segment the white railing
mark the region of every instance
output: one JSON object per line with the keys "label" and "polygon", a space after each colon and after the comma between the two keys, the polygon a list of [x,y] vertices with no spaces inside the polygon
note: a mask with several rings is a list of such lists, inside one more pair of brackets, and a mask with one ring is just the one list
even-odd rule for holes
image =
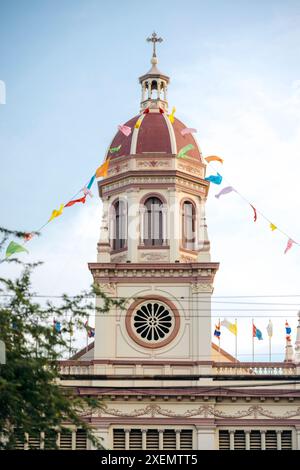
{"label": "white railing", "polygon": [[[205,371],[199,363],[187,371],[186,367],[182,364],[182,371],[179,375],[191,375],[234,376],[293,376],[299,373],[299,369],[294,364],[278,363],[213,363],[208,368],[205,364]],[[102,364],[100,365],[95,362],[90,364],[83,364],[66,361],[61,361],[60,368],[61,375],[83,376],[104,375],[110,376],[115,374],[113,364],[107,365]],[[140,365],[131,365],[133,371],[127,375],[140,377],[149,375],[147,370],[142,369],[149,364],[144,364]],[[169,363],[167,368],[165,368],[163,373],[158,371],[157,375],[162,375],[169,376],[178,375],[179,366],[176,364]],[[174,373],[173,367],[176,367],[176,373]]]}

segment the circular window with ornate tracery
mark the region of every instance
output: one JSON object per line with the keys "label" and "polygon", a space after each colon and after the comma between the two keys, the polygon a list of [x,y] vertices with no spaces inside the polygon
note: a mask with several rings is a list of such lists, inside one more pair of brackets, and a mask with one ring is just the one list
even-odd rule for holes
{"label": "circular window with ornate tracery", "polygon": [[156,348],[164,346],[174,339],[179,329],[179,315],[175,306],[168,300],[158,297],[149,297],[148,299],[138,300],[131,306],[126,315],[126,326],[129,336],[137,343],[145,347],[152,348]]}

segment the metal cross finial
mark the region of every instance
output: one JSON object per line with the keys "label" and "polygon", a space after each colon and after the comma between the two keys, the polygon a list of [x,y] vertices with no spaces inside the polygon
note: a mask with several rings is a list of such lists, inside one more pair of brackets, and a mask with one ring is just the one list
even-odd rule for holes
{"label": "metal cross finial", "polygon": [[146,38],[147,42],[152,42],[153,44],[153,57],[156,57],[156,43],[164,41],[163,40],[163,38],[156,36],[158,35],[154,32],[153,32],[151,37]]}

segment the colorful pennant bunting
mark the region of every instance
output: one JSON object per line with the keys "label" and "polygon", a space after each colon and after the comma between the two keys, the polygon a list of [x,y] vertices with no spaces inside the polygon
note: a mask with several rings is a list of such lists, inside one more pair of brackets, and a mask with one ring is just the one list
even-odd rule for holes
{"label": "colorful pennant bunting", "polygon": [[196,129],[192,128],[185,128],[181,130],[181,134],[184,136],[188,134],[196,133],[197,131]]}
{"label": "colorful pennant bunting", "polygon": [[223,195],[227,194],[231,192],[236,192],[236,191],[232,186],[228,186],[224,188],[214,197],[218,198]]}
{"label": "colorful pennant bunting", "polygon": [[7,247],[5,257],[7,258],[11,256],[12,254],[21,252],[25,252],[29,253],[28,250],[21,245],[13,241],[11,241]]}
{"label": "colorful pennant bunting", "polygon": [[209,157],[205,157],[205,160],[209,163],[213,161],[219,161],[217,162],[223,163],[224,160],[220,157],[216,156],[207,156]]}
{"label": "colorful pennant bunting", "polygon": [[215,184],[220,185],[222,181],[222,177],[218,172],[217,175],[211,175],[205,178],[205,180]]}
{"label": "colorful pennant bunting", "polygon": [[49,222],[53,220],[54,218],[58,217],[62,214],[64,206],[64,204],[61,204],[59,209],[57,210],[55,209],[53,210],[51,215],[48,221]]}
{"label": "colorful pennant bunting", "polygon": [[177,158],[181,158],[185,156],[190,150],[194,149],[194,145],[190,144],[187,145],[181,149],[180,150],[178,154],[177,153]]}
{"label": "colorful pennant bunting", "polygon": [[109,167],[110,159],[108,159],[97,169],[95,174],[97,178],[102,177],[100,176],[105,177],[107,176]]}
{"label": "colorful pennant bunting", "polygon": [[173,124],[174,122],[174,115],[176,111],[176,108],[174,107],[173,106],[171,114],[168,115],[168,117],[171,123]]}
{"label": "colorful pennant bunting", "polygon": [[85,203],[86,201],[86,195],[83,196],[83,197],[69,201],[64,207],[70,207],[77,203]]}
{"label": "colorful pennant bunting", "polygon": [[138,129],[140,128],[142,121],[140,118],[136,121],[135,126],[135,128]]}
{"label": "colorful pennant bunting", "polygon": [[109,154],[110,152],[111,154],[119,152],[119,149],[120,151],[122,145],[118,145],[120,146],[110,148],[109,150]]}
{"label": "colorful pennant bunting", "polygon": [[285,254],[292,248],[294,243],[296,243],[290,238],[289,237],[284,253]]}
{"label": "colorful pennant bunting", "polygon": [[118,125],[118,128],[120,132],[122,132],[127,138],[131,133],[131,128],[129,126],[123,125]]}
{"label": "colorful pennant bunting", "polygon": [[94,174],[91,178],[87,186],[87,189],[91,189],[91,188],[96,177],[96,174]]}

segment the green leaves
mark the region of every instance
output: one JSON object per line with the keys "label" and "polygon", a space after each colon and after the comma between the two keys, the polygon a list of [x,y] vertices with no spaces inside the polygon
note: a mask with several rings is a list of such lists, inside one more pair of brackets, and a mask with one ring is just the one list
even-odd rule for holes
{"label": "green leaves", "polygon": [[[54,302],[36,296],[32,289],[31,280],[32,272],[39,265],[21,263],[21,272],[15,280],[1,276],[0,281],[0,338],[6,345],[6,365],[0,365],[0,429],[5,439],[0,438],[0,448],[10,449],[15,447],[17,433],[38,436],[40,432],[45,432],[48,436],[67,422],[86,430],[88,438],[97,446],[101,448],[101,443],[93,436],[91,428],[80,418],[80,411],[88,407],[99,407],[98,400],[75,396],[72,388],[68,389],[59,386],[59,360],[68,357],[75,352],[72,346],[72,330],[84,329],[84,323],[89,315],[107,313],[112,304],[122,307],[123,301],[110,299],[95,286],[89,291],[71,297],[64,295]],[[0,228],[0,252],[4,250],[4,241],[12,234],[22,237],[24,232],[15,232]],[[53,318],[61,323],[61,334],[57,333],[53,327]],[[95,295],[102,297],[102,307],[95,307]],[[46,445],[55,448],[55,438]]]}

